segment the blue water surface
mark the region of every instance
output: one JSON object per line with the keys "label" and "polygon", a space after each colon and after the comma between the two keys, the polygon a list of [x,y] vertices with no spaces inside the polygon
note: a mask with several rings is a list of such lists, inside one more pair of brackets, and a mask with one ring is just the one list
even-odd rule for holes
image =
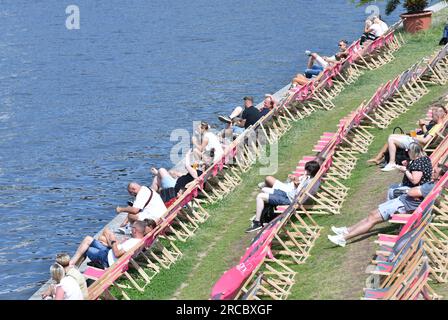
{"label": "blue water surface", "polygon": [[[213,0],[180,1],[176,0],[110,0],[106,1],[82,0],[65,1],[57,0],[3,0],[0,6],[0,299],[27,299],[49,276],[49,267],[57,251],[73,252],[84,236],[94,234],[114,216],[114,207],[127,201],[126,184],[132,180],[150,184],[149,167],[154,166],[172,167],[168,153],[176,141],[170,141],[170,133],[177,128],[191,130],[193,120],[205,120],[218,127],[217,114],[230,112],[233,107],[242,104],[241,97],[252,94],[258,103],[265,93],[272,93],[288,83],[293,75],[306,66],[304,51],[308,49],[328,56],[336,51],[338,39],[354,40],[361,33],[366,15],[363,8],[357,8],[348,1],[292,0],[217,1]],[[80,30],[67,30],[65,8],[71,4],[79,5],[81,21]],[[388,23],[396,21],[398,13],[386,18]]]}

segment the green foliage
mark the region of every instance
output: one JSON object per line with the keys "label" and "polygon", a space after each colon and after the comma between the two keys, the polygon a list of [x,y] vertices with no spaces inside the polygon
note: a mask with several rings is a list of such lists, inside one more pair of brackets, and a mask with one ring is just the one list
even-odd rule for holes
{"label": "green foliage", "polygon": [[[427,0],[406,0],[403,2],[403,6],[407,11],[407,13],[416,13],[424,11],[425,8],[429,5],[429,1]],[[386,10],[386,14],[389,15],[402,3],[402,0],[389,0],[387,1]],[[351,0],[352,2],[357,3],[358,6],[361,6],[378,2],[375,0]]]}

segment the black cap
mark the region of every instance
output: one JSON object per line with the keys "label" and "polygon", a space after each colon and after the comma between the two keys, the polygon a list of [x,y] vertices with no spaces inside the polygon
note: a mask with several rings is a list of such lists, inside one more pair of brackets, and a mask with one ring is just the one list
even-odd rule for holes
{"label": "black cap", "polygon": [[242,99],[245,100],[249,100],[253,102],[254,101],[252,96],[246,96]]}

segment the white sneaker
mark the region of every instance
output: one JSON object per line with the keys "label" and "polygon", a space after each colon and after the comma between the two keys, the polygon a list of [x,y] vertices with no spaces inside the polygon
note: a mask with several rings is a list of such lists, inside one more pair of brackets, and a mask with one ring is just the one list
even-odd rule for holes
{"label": "white sneaker", "polygon": [[311,56],[312,52],[308,50],[306,50],[305,53],[305,55],[310,56]]}
{"label": "white sneaker", "polygon": [[342,235],[328,235],[328,239],[333,243],[336,245],[343,247],[345,247],[346,243],[346,241],[343,237]]}
{"label": "white sneaker", "polygon": [[125,235],[129,235],[131,234],[131,230],[129,222],[128,224],[123,227],[118,228],[117,231],[117,232]]}
{"label": "white sneaker", "polygon": [[334,226],[332,226],[331,229],[336,235],[344,235],[348,234],[348,228],[346,227],[342,227],[338,228]]}
{"label": "white sneaker", "polygon": [[381,168],[381,171],[386,172],[391,171],[396,169],[396,164],[392,164],[388,163],[382,170]]}

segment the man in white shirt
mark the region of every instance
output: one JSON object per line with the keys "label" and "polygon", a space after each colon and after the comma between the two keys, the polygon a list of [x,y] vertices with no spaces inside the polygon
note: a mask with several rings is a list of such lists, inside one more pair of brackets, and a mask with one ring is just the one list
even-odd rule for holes
{"label": "man in white shirt", "polygon": [[135,221],[131,228],[131,233],[132,237],[121,243],[118,242],[114,234],[110,229],[106,228],[103,233],[103,241],[107,242],[107,246],[101,241],[97,240],[90,236],[88,236],[82,241],[75,254],[70,261],[70,266],[77,265],[80,261],[81,257],[85,255],[93,262],[99,264],[105,268],[109,267],[124,254],[138,244],[140,240],[144,237],[146,227],[146,223],[142,221]]}
{"label": "man in white shirt", "polygon": [[135,196],[135,200],[132,206],[124,207],[117,207],[116,210],[117,213],[128,213],[127,217],[124,221],[121,226],[122,227],[126,226],[128,223],[132,223],[136,221],[142,221],[146,219],[151,219],[157,223],[167,210],[165,205],[159,194],[155,191],[145,186],[141,186],[135,182],[131,182],[128,186],[128,192],[133,196]]}
{"label": "man in white shirt", "polygon": [[381,29],[381,35],[383,35],[387,32],[389,28],[387,24],[383,21],[381,20],[381,16],[377,17],[374,17],[373,21],[374,23],[379,25]]}

